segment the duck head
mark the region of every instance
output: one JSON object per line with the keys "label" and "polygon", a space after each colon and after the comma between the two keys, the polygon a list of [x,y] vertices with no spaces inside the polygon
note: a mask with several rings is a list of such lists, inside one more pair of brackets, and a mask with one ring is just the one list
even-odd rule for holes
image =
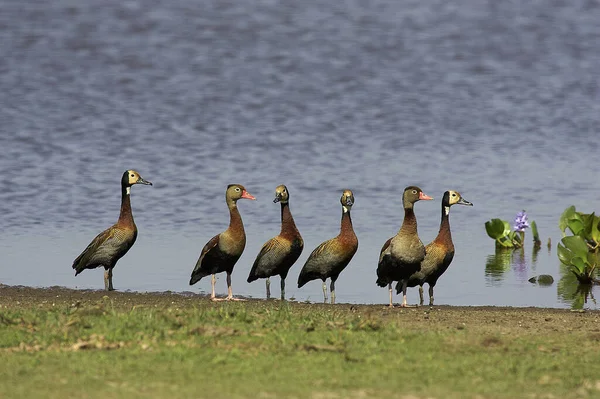
{"label": "duck head", "polygon": [[433,200],[433,198],[425,194],[419,187],[415,186],[409,186],[405,188],[403,195],[403,203],[405,209],[410,208],[419,200]]}
{"label": "duck head", "polygon": [[353,205],[355,201],[354,196],[352,191],[347,189],[343,191],[340,201],[342,205],[344,213],[345,213],[349,212]]}
{"label": "duck head", "polygon": [[464,199],[459,192],[451,190],[444,192],[442,201],[446,214],[448,214],[450,206],[457,204],[460,205],[472,206],[474,204]]}
{"label": "duck head", "polygon": [[275,203],[280,202],[283,204],[287,204],[289,200],[289,193],[286,186],[284,185],[279,185],[275,190],[275,197],[273,201]]}
{"label": "duck head", "polygon": [[142,178],[138,172],[134,170],[126,170],[122,177],[121,184],[124,189],[125,187],[128,195],[130,192],[130,187],[135,184],[152,185],[152,183]]}
{"label": "duck head", "polygon": [[226,195],[226,199],[229,203],[229,201],[238,202],[236,201],[243,198],[246,199],[255,200],[256,198],[246,191],[243,185],[237,184],[231,184],[227,186]]}

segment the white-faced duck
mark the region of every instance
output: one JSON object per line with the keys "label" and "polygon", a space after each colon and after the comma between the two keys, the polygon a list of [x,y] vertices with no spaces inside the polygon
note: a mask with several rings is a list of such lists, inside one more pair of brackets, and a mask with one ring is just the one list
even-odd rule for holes
{"label": "white-faced duck", "polygon": [[274,203],[280,202],[281,206],[281,230],[279,235],[272,238],[263,245],[253,265],[247,280],[249,283],[260,278],[266,278],[266,298],[270,299],[270,277],[279,275],[281,280],[281,300],[285,300],[285,280],[291,267],[297,260],[302,252],[304,244],[301,236],[296,226],[289,207],[289,191],[285,185],[281,185],[276,188]]}
{"label": "white-faced duck", "polygon": [[207,275],[212,275],[211,285],[212,289],[211,296],[211,300],[217,300],[215,293],[216,273],[226,272],[227,278],[228,295],[225,300],[236,300],[233,296],[231,284],[231,274],[236,263],[242,254],[246,243],[246,236],[241,216],[237,207],[237,201],[240,199],[246,199],[255,200],[255,197],[248,193],[242,185],[236,184],[232,184],[227,187],[226,194],[226,202],[229,209],[230,217],[230,223],[228,228],[223,232],[215,236],[205,245],[197,262],[192,272],[189,284],[193,285]]}
{"label": "white-faced duck", "polygon": [[122,198],[119,220],[112,226],[95,237],[87,247],[74,261],[72,267],[76,271],[75,275],[77,275],[86,269],[91,269],[103,266],[105,270],[104,278],[105,288],[108,292],[114,290],[112,281],[113,273],[113,269],[119,259],[125,255],[135,242],[137,237],[137,228],[134,222],[131,208],[130,197],[131,186],[137,184],[152,185],[152,183],[143,179],[136,170],[126,170],[121,178]]}
{"label": "white-faced duck", "polygon": [[[448,268],[453,259],[454,253],[454,247],[450,230],[449,217],[450,207],[457,204],[460,205],[473,206],[473,204],[465,199],[456,191],[446,191],[443,196],[442,201],[441,220],[439,232],[436,238],[425,247],[426,255],[421,264],[420,270],[414,273],[409,277],[407,285],[412,288],[419,284],[420,305],[424,304],[423,294],[423,283],[429,284],[429,294],[430,298],[429,305],[432,306],[434,301],[433,291],[438,279]],[[395,289],[400,290],[400,283]]]}
{"label": "white-faced duck", "polygon": [[327,290],[325,282],[327,278],[331,279],[330,289],[331,291],[331,303],[335,304],[335,282],[342,271],[348,264],[358,249],[358,240],[352,226],[350,211],[355,201],[351,190],[344,190],[340,200],[342,207],[342,215],[340,232],[338,236],[320,244],[310,255],[302,269],[298,279],[298,286],[299,288],[311,280],[320,279],[323,281],[323,286],[324,302],[327,303]]}
{"label": "white-faced duck", "polygon": [[389,306],[393,308],[392,295],[392,281],[398,281],[402,284],[403,290],[403,299],[402,306],[407,306],[406,296],[407,280],[411,275],[420,269],[420,265],[425,257],[425,247],[418,236],[417,227],[417,222],[414,210],[414,204],[420,200],[431,200],[432,198],[425,194],[419,187],[413,186],[405,187],[403,194],[404,219],[401,227],[397,234],[386,241],[381,250],[378,264],[377,273],[378,278],[376,284],[382,287],[388,286],[389,294]]}

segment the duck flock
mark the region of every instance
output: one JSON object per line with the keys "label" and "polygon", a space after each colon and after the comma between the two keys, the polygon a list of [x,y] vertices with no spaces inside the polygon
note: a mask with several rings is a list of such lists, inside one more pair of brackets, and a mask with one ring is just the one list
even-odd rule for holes
{"label": "duck flock", "polygon": [[[433,305],[434,299],[433,290],[440,276],[446,271],[453,259],[454,251],[449,222],[449,212],[452,205],[474,205],[452,190],[444,192],[441,203],[441,221],[438,235],[432,242],[425,246],[418,237],[416,217],[414,211],[414,204],[421,200],[433,200],[418,187],[409,185],[403,193],[404,220],[397,234],[386,241],[381,249],[378,263],[376,284],[389,289],[389,306],[393,308],[392,285],[396,281],[396,291],[403,294],[402,306],[407,306],[406,294],[407,288],[419,286],[420,304],[424,305],[423,286],[426,282],[429,287],[429,305]],[[203,248],[196,264],[191,273],[189,284],[192,285],[211,274],[211,300],[238,300],[232,295],[231,276],[235,265],[245,249],[246,237],[241,216],[236,201],[243,199],[256,200],[241,184],[230,184],[226,191],[226,201],[230,214],[229,228],[214,236]],[[72,267],[77,275],[86,269],[104,267],[105,290],[114,290],[112,280],[114,267],[133,245],[137,237],[137,229],[132,214],[130,199],[131,187],[136,184],[153,185],[134,170],[126,170],[121,178],[122,198],[119,218],[116,223],[96,236],[80,255],[74,261]],[[324,299],[327,303],[327,292],[326,279],[330,279],[331,304],[335,304],[335,283],[340,274],[352,259],[358,248],[358,239],[353,228],[350,212],[355,200],[351,190],[344,190],[341,197],[342,213],[340,232],[337,236],[322,243],[313,250],[302,268],[298,278],[298,289],[313,280],[322,279]],[[275,190],[274,202],[281,204],[281,232],[263,245],[254,262],[247,280],[249,283],[260,278],[266,279],[266,298],[270,298],[270,277],[279,275],[281,280],[281,299],[285,300],[285,280],[290,269],[300,256],[304,246],[303,240],[296,226],[289,207],[290,193],[285,185],[280,185]],[[228,295],[223,299],[215,297],[216,273],[226,272]]]}

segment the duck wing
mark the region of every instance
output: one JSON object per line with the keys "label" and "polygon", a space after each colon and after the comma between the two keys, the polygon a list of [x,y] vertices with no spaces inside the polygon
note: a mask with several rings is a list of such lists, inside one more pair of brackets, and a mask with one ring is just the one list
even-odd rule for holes
{"label": "duck wing", "polygon": [[298,287],[300,288],[309,281],[325,276],[332,267],[332,264],[336,264],[342,261],[343,256],[338,253],[335,238],[322,243],[311,252],[300,273],[298,280]]}
{"label": "duck wing", "polygon": [[206,243],[202,250],[199,258],[192,272],[190,281],[190,285],[193,285],[203,277],[211,273],[208,267],[203,267],[205,258],[213,251],[217,251],[220,237],[220,234],[218,234]]}
{"label": "duck wing", "polygon": [[72,268],[76,270],[76,275],[80,273],[85,269],[94,268],[101,266],[110,267],[114,265],[132,246],[137,236],[137,230],[128,231],[112,226],[111,227],[97,235],[78,257],[73,262]]}
{"label": "duck wing", "polygon": [[253,264],[248,279],[248,283],[262,277],[267,277],[273,275],[274,270],[276,269],[290,252],[291,246],[291,242],[278,236],[267,241],[262,247]]}
{"label": "duck wing", "polygon": [[378,278],[376,282],[378,286],[384,287],[391,282],[389,274],[390,270],[389,269],[391,265],[389,265],[390,257],[389,253],[386,252],[390,246],[393,237],[387,240],[384,244],[380,252],[377,270],[377,274]]}

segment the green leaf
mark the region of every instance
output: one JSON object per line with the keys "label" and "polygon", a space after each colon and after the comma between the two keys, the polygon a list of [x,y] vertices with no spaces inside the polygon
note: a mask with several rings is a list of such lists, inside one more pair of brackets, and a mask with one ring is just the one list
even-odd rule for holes
{"label": "green leaf", "polygon": [[535,221],[532,221],[530,225],[534,241],[540,241],[538,232],[537,227],[537,225]]}
{"label": "green leaf", "polygon": [[499,219],[495,218],[485,223],[486,232],[491,238],[496,240],[505,236],[507,234],[504,234],[505,226],[503,221]]}
{"label": "green leaf", "polygon": [[569,207],[564,210],[559,220],[559,227],[563,234],[564,236],[567,226],[568,222],[576,211],[575,205],[574,207],[573,205]]}
{"label": "green leaf", "polygon": [[574,268],[577,275],[581,276],[582,275],[586,275],[586,265],[585,260],[579,257],[572,257],[571,262],[572,268]]}
{"label": "green leaf", "polygon": [[596,244],[600,243],[600,231],[598,227],[598,226],[600,222],[600,217],[596,216],[593,217],[590,236],[594,243],[595,244]]}
{"label": "green leaf", "polygon": [[596,253],[592,252],[588,252],[587,257],[587,263],[590,268],[595,267],[598,265],[598,256]]}
{"label": "green leaf", "polygon": [[502,247],[507,248],[512,248],[514,247],[513,242],[508,236],[504,236],[497,239],[496,242],[498,244]]}
{"label": "green leaf", "polygon": [[587,257],[588,247],[584,239],[579,236],[569,236],[561,239],[561,241],[566,248],[570,250],[573,254],[573,256]]}
{"label": "green leaf", "polygon": [[594,213],[590,214],[580,215],[583,222],[584,227],[583,230],[583,234],[585,239],[591,239],[593,227],[594,227],[595,214]]}
{"label": "green leaf", "polygon": [[578,216],[571,219],[567,222],[567,226],[571,231],[573,235],[576,235],[585,234],[584,230],[585,228],[584,222]]}
{"label": "green leaf", "polygon": [[502,221],[504,226],[503,235],[503,236],[507,236],[512,232],[510,224],[506,221]]}
{"label": "green leaf", "polygon": [[559,243],[557,247],[557,254],[560,261],[564,264],[568,266],[572,265],[571,264],[572,253],[562,245]]}

